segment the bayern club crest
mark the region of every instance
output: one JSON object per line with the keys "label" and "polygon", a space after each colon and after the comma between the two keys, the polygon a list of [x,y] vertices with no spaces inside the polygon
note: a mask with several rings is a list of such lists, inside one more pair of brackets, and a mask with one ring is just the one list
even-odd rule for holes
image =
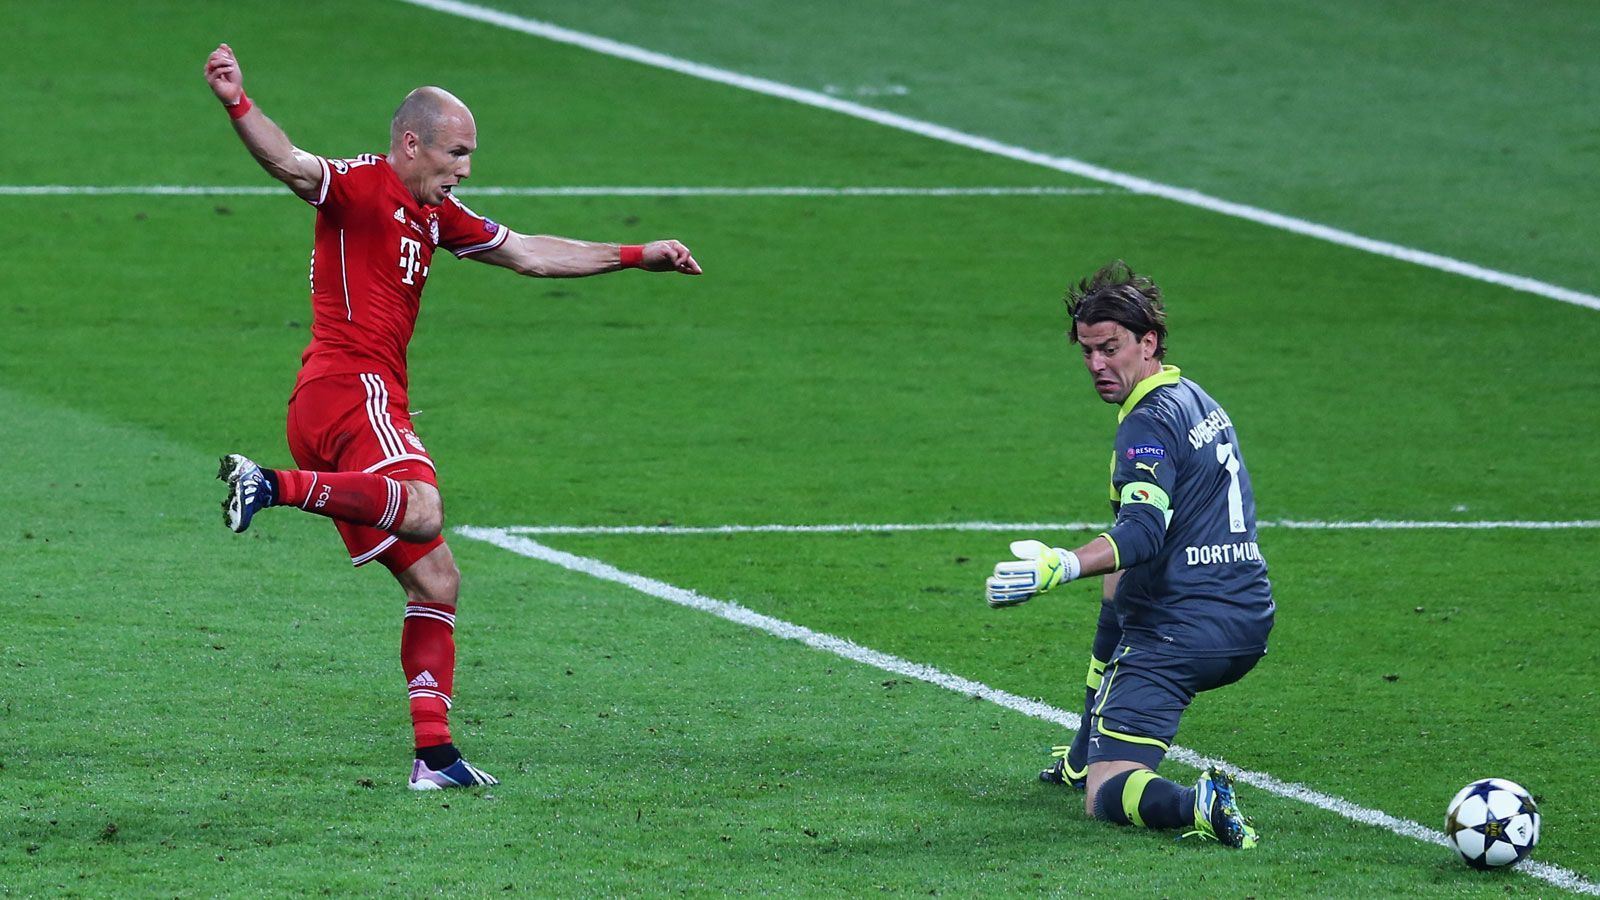
{"label": "bayern club crest", "polygon": [[423,453],[427,452],[423,444],[415,432],[409,429],[399,429],[399,432],[406,442],[419,452]]}

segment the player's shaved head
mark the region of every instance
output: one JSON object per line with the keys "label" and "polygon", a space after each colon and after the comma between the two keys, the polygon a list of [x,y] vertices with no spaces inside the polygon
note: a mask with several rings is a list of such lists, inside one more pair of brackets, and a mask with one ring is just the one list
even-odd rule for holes
{"label": "player's shaved head", "polygon": [[397,109],[391,123],[391,146],[398,146],[407,131],[415,133],[422,144],[431,146],[437,143],[440,134],[450,120],[458,119],[464,124],[472,124],[472,116],[465,104],[447,90],[433,86],[422,86],[410,92]]}
{"label": "player's shaved head", "polygon": [[391,124],[391,140],[388,161],[420,205],[435,206],[442,204],[454,187],[471,175],[471,157],[477,146],[476,126],[470,111],[455,95],[439,87],[423,86],[409,93],[396,111]]}

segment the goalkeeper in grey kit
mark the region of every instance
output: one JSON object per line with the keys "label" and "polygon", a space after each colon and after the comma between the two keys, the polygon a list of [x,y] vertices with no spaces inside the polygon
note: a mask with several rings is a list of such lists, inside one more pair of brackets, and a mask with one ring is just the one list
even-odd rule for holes
{"label": "goalkeeper in grey kit", "polygon": [[1106,266],[1067,293],[1072,341],[1079,344],[1098,395],[1119,408],[1110,493],[1117,520],[1110,529],[1076,550],[1056,549],[1034,539],[1011,544],[1016,560],[1000,562],[986,585],[990,607],[1013,607],[1068,580],[1104,574],[1103,600],[1091,657],[1082,725],[1071,746],[1058,748],[1056,764],[1039,775],[1044,781],[1086,788],[1085,812],[1116,824],[1162,829],[1180,828],[1238,849],[1255,847],[1259,835],[1237,806],[1231,777],[1211,766],[1191,788],[1155,774],[1177,733],[1180,717],[1196,694],[1240,680],[1264,656],[1275,609],[1265,563],[1257,546],[1253,492],[1233,423],[1221,406],[1176,367],[1164,365],[1166,326],[1160,288],[1119,261]]}

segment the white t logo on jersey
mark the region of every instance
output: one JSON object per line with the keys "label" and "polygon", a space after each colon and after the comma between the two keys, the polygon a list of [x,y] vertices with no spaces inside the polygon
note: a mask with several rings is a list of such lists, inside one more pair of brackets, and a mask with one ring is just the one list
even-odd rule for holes
{"label": "white t logo on jersey", "polygon": [[408,237],[400,237],[400,244],[401,253],[398,265],[405,271],[401,281],[408,285],[415,284],[414,277],[419,271],[424,278],[428,273],[427,267],[420,264],[418,257],[422,246],[420,242]]}

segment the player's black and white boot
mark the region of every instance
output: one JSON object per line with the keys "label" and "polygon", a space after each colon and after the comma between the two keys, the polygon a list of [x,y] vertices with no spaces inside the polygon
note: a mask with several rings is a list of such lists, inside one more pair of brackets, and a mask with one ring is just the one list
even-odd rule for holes
{"label": "player's black and white boot", "polygon": [[236,533],[241,533],[248,528],[251,520],[256,513],[272,504],[273,498],[272,484],[258,464],[240,454],[229,454],[221,458],[218,479],[227,483],[229,490],[227,499],[222,504],[225,525]]}
{"label": "player's black and white boot", "polygon": [[419,791],[484,786],[499,784],[499,780],[469,763],[462,758],[458,758],[454,763],[440,770],[433,770],[421,759],[415,760],[408,785],[409,789]]}

